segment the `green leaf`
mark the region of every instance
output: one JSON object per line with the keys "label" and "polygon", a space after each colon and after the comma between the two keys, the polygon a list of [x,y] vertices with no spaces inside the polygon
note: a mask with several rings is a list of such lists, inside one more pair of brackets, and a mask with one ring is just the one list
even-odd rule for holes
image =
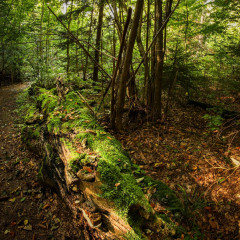
{"label": "green leaf", "polygon": [[87,7],[83,10],[86,12],[89,12],[93,10],[93,7],[89,7],[91,6]]}
{"label": "green leaf", "polygon": [[219,185],[220,184],[225,181],[225,178],[222,178],[218,180]]}

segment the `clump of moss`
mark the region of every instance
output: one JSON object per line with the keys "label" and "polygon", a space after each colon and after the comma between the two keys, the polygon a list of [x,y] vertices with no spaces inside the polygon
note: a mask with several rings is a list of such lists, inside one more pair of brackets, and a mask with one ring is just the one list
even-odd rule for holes
{"label": "clump of moss", "polygon": [[39,90],[40,94],[38,95],[37,100],[38,101],[41,103],[41,108],[43,112],[47,115],[54,110],[57,105],[57,96],[55,95],[50,91],[43,89],[40,88]]}
{"label": "clump of moss", "polygon": [[39,138],[41,133],[41,129],[40,126],[37,126],[33,132],[33,136],[36,140],[37,139]]}
{"label": "clump of moss", "polygon": [[62,138],[60,139],[61,141],[65,146],[65,148],[67,148],[71,155],[70,159],[69,160],[69,164],[71,161],[78,160],[79,160],[81,155],[81,154],[76,151],[76,149],[71,141],[64,139],[66,138]]}
{"label": "clump of moss", "polygon": [[30,105],[27,111],[27,113],[24,120],[25,120],[25,122],[31,121],[33,119],[39,114],[39,112],[35,105]]}
{"label": "clump of moss", "polygon": [[69,165],[73,171],[73,172],[77,173],[80,169],[82,169],[83,166],[89,164],[87,163],[91,163],[90,162],[88,155],[85,153],[83,153],[79,155],[77,159],[73,159],[71,160]]}
{"label": "clump of moss", "polygon": [[54,134],[58,134],[60,130],[62,122],[62,120],[65,115],[61,113],[57,114],[55,113],[57,112],[54,112],[48,115],[50,116],[47,119],[47,127],[49,132],[53,132]]}
{"label": "clump of moss", "polygon": [[136,233],[135,231],[130,231],[122,237],[124,237],[124,239],[131,240],[142,240],[147,239],[140,236],[142,235]]}

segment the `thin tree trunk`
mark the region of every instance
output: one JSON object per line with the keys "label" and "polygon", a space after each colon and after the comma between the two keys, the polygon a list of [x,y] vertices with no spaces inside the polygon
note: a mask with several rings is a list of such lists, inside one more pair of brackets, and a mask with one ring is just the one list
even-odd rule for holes
{"label": "thin tree trunk", "polygon": [[121,75],[120,78],[120,82],[118,95],[116,107],[116,117],[115,121],[117,130],[123,129],[122,128],[122,121],[123,109],[125,101],[126,89],[126,84],[128,79],[128,75],[130,67],[132,60],[132,55],[135,41],[137,36],[137,32],[140,18],[142,13],[144,0],[137,0],[134,16],[131,30],[130,34],[124,62],[123,66],[123,70]]}
{"label": "thin tree trunk", "polygon": [[[142,98],[145,103],[146,101],[146,97],[145,93],[147,79],[149,79],[149,75],[148,60],[148,55],[145,56],[145,55],[145,50],[142,42],[141,31],[142,17],[141,15],[140,24],[140,25],[138,29],[137,39],[137,43],[141,58],[142,57],[146,56],[145,57],[144,60],[143,65],[144,63],[144,84]],[[147,41],[146,46],[148,46],[148,33],[147,36]],[[147,26],[147,31],[149,31],[149,26]],[[146,48],[147,50],[147,47]]]}
{"label": "thin tree trunk", "polygon": [[122,36],[120,47],[117,64],[115,70],[113,74],[112,82],[111,101],[111,124],[112,128],[115,128],[115,119],[116,115],[115,102],[115,82],[119,68],[121,63],[123,50],[125,45],[126,39],[125,40],[127,32],[130,22],[132,13],[132,9],[131,8],[128,10],[128,14],[127,19],[125,24],[124,29]]}
{"label": "thin tree trunk", "polygon": [[[166,49],[166,44],[164,47],[164,42],[163,29],[158,36],[158,37],[156,45],[156,71],[154,85],[154,96],[153,115],[154,119],[161,119],[162,115],[162,89],[163,73],[164,53]],[[158,1],[157,0],[156,9],[156,20],[158,28],[160,28],[163,24],[163,15],[162,4],[162,0]],[[171,12],[172,0],[168,0],[166,3],[165,10],[165,20],[169,17]],[[165,33],[165,42],[166,40],[166,31]]]}
{"label": "thin tree trunk", "polygon": [[[94,7],[91,12],[91,17],[89,29],[88,45],[87,51],[89,52],[90,45],[89,45],[91,38],[92,27],[93,21],[93,15]],[[86,60],[83,72],[83,80],[86,81],[86,75],[88,67],[88,60],[89,58],[87,54],[86,59]],[[94,1],[93,4],[94,6]]]}
{"label": "thin tree trunk", "polygon": [[[104,1],[102,0],[100,2],[99,12],[98,23],[97,29],[96,44],[96,48],[99,50],[95,50],[95,62],[98,63],[99,63],[99,51],[101,43],[102,29],[103,17]],[[98,82],[98,65],[95,64],[94,66],[93,77],[93,81]]]}
{"label": "thin tree trunk", "polygon": [[[163,59],[164,55],[163,48],[163,32],[162,30],[158,37],[156,45],[156,71],[154,85],[154,100],[153,111],[153,115],[155,119],[161,119],[162,101],[162,90],[163,70]],[[162,11],[162,2],[163,1],[159,0],[156,5],[156,20],[158,28],[162,26],[162,18],[163,20]]]}
{"label": "thin tree trunk", "polygon": [[40,72],[40,81],[44,80],[43,79],[43,45],[42,41],[43,31],[43,19],[44,13],[45,1],[42,1],[42,9],[41,13],[40,26],[40,35],[39,50],[40,63],[39,64],[41,69]]}
{"label": "thin tree trunk", "polygon": [[113,0],[112,5],[114,16],[114,20],[116,24],[118,32],[119,38],[120,40],[122,37],[122,25],[121,25],[117,10],[116,1],[117,0]]}
{"label": "thin tree trunk", "polygon": [[[67,69],[66,67],[67,76],[69,74],[70,62],[70,39],[68,39],[67,44]],[[70,14],[68,22],[68,27],[67,27],[70,32],[71,21],[72,19],[72,12],[73,4],[73,0],[71,1],[71,5]],[[67,2],[66,0],[66,4],[67,6]]]}
{"label": "thin tree trunk", "polygon": [[[75,44],[75,71],[79,77],[79,68],[78,53],[78,46],[79,45]],[[78,39],[79,25],[79,17],[77,21],[77,27],[76,36]]]}
{"label": "thin tree trunk", "polygon": [[[146,61],[145,67],[144,84],[144,101],[147,106],[149,106],[150,102],[148,96],[149,95],[148,93],[151,85],[150,84],[150,74],[149,69],[150,71],[149,64],[149,60],[148,62],[149,56],[149,54],[148,53],[145,57],[145,63]],[[147,51],[149,44],[149,38],[151,25],[150,14],[150,0],[148,0],[147,3],[147,27],[146,34],[146,51]]]}

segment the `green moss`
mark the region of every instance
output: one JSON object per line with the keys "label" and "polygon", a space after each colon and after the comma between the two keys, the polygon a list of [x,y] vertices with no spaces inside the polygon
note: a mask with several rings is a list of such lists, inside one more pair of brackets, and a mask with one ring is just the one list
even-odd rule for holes
{"label": "green moss", "polygon": [[[107,134],[108,136],[101,134],[99,137],[96,136],[94,141],[92,141],[91,147],[94,151],[100,155],[100,160],[98,164],[98,170],[100,173],[101,179],[103,182],[102,189],[103,193],[103,197],[107,198],[114,202],[119,212],[122,216],[127,217],[130,206],[135,205],[143,205],[149,211],[151,211],[149,204],[145,198],[141,188],[137,184],[131,170],[131,164],[130,159],[126,156],[122,150],[120,143],[112,138]],[[114,185],[117,184],[117,187]]]}
{"label": "green moss", "polygon": [[48,114],[54,110],[57,105],[57,96],[55,95],[50,91],[43,89],[40,88],[39,90],[40,94],[37,98],[37,101],[41,102],[41,107],[42,111],[46,114]]}
{"label": "green moss", "polygon": [[64,144],[66,149],[68,149],[68,150],[70,153],[71,154],[69,160],[69,165],[72,162],[77,161],[81,159],[81,154],[76,152],[76,149],[71,141],[64,139],[66,138],[62,138],[60,139],[63,144]]}
{"label": "green moss", "polygon": [[37,114],[39,113],[38,110],[35,105],[30,105],[27,111],[27,113],[25,117],[25,122],[30,120],[34,118],[36,115]]}
{"label": "green moss", "polygon": [[128,233],[124,235],[124,239],[131,240],[142,240],[147,239],[140,236],[142,235],[139,235],[135,232],[133,231],[129,231]]}
{"label": "green moss", "polygon": [[37,139],[40,137],[40,132],[41,130],[39,126],[37,126],[35,130],[33,132],[33,136],[36,140]]}
{"label": "green moss", "polygon": [[64,116],[64,114],[55,114],[55,112],[54,112],[50,114],[47,120],[47,127],[49,132],[53,132],[54,134],[58,134],[60,130],[62,122],[62,120]]}
{"label": "green moss", "polygon": [[85,153],[81,153],[83,154],[79,154],[79,156],[75,159],[73,159],[71,160],[69,165],[73,171],[73,172],[77,173],[81,168],[82,170],[82,167],[89,163],[90,163],[90,161],[89,156]]}
{"label": "green moss", "polygon": [[69,165],[73,171],[73,172],[77,173],[81,168],[81,162],[77,159],[73,159],[75,160],[71,160]]}

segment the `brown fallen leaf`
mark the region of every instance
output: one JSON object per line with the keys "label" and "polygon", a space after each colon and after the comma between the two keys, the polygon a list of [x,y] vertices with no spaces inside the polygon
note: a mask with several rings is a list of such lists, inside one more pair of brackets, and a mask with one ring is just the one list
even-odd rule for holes
{"label": "brown fallen leaf", "polygon": [[11,222],[10,226],[13,227],[18,223],[15,222]]}
{"label": "brown fallen leaf", "polygon": [[8,200],[13,203],[14,202],[16,201],[16,198],[12,198]]}
{"label": "brown fallen leaf", "polygon": [[83,169],[84,170],[88,172],[89,173],[93,172],[92,171],[92,169],[90,167],[84,166]]}
{"label": "brown fallen leaf", "polygon": [[205,209],[210,212],[212,209],[211,207],[207,206],[206,205]]}
{"label": "brown fallen leaf", "polygon": [[43,207],[43,209],[46,209],[50,207],[50,204],[45,204]]}
{"label": "brown fallen leaf", "polygon": [[27,231],[32,231],[32,225],[28,224],[30,225],[25,226],[23,229]]}
{"label": "brown fallen leaf", "polygon": [[38,224],[36,225],[44,229],[48,229],[46,228],[48,227],[42,224]]}

